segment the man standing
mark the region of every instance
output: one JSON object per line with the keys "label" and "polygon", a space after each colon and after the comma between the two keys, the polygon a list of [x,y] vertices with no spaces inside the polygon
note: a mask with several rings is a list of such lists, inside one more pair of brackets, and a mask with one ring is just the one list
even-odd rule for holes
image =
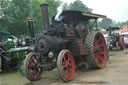
{"label": "man standing", "polygon": [[128,51],[128,36],[127,34],[124,38],[124,44],[125,44],[124,48],[124,52],[127,53]]}

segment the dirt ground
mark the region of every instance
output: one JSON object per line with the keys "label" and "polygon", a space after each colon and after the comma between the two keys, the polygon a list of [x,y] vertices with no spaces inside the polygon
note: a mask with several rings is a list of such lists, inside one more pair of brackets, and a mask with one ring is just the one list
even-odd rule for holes
{"label": "dirt ground", "polygon": [[55,69],[52,71],[42,73],[42,76],[40,80],[33,82],[28,81],[23,75],[19,74],[19,72],[14,72],[16,71],[5,73],[0,73],[0,85],[128,85],[128,54],[126,54],[122,51],[118,51],[118,52],[115,51],[110,53],[110,58],[105,68],[96,70],[96,69],[91,70],[83,69],[76,70],[75,76],[73,80],[67,83],[64,83],[60,78],[58,74],[56,69]]}

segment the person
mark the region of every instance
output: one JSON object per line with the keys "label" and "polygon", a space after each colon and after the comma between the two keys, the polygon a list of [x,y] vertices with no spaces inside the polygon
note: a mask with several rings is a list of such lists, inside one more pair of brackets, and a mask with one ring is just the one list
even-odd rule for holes
{"label": "person", "polygon": [[107,47],[108,51],[109,50],[110,42],[108,39],[105,39]]}
{"label": "person", "polygon": [[124,44],[125,44],[124,48],[124,52],[127,53],[128,51],[128,35],[124,37]]}
{"label": "person", "polygon": [[114,34],[116,35],[116,46],[118,52],[119,50],[119,33]]}

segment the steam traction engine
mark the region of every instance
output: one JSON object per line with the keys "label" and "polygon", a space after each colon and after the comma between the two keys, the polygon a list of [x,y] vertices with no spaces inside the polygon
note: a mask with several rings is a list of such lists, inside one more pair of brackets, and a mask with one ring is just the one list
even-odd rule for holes
{"label": "steam traction engine", "polygon": [[[46,71],[51,70],[56,67],[60,76],[63,81],[67,82],[73,78],[75,71],[75,64],[77,64],[77,65],[82,62],[88,62],[90,68],[102,68],[105,66],[107,59],[107,50],[104,38],[102,34],[98,32],[87,30],[89,29],[88,27],[92,28],[94,24],[98,18],[103,18],[106,16],[101,15],[84,12],[71,10],[65,11],[64,11],[55,19],[56,16],[53,16],[51,25],[49,25],[48,12],[48,5],[46,4],[41,4],[40,6],[42,10],[43,19],[43,23],[45,30],[40,34],[38,34],[35,36],[34,32],[32,19],[29,19],[29,27],[31,34],[31,35],[33,38],[33,44],[30,46],[33,48],[33,52],[29,53],[26,57],[24,65],[24,71],[25,75],[30,81],[34,81],[39,79],[41,75],[42,71]],[[95,20],[92,26],[90,26],[88,22],[89,22],[90,19],[94,19]]]}
{"label": "steam traction engine", "polygon": [[17,45],[16,41],[17,43],[17,39],[16,37],[12,35],[8,35],[7,37],[5,36],[1,36],[0,34],[0,72],[5,72],[11,70],[17,70],[17,69],[22,73],[23,73],[21,67],[22,62],[27,54],[29,50],[29,48],[27,46],[23,47],[21,47],[17,46]]}
{"label": "steam traction engine", "polygon": [[119,33],[120,27],[109,27],[107,30],[109,33],[108,41],[110,42],[109,50],[113,50],[111,49],[113,48],[117,47],[116,48],[120,47],[120,50],[123,50],[124,43],[123,40],[123,35],[122,37]]}

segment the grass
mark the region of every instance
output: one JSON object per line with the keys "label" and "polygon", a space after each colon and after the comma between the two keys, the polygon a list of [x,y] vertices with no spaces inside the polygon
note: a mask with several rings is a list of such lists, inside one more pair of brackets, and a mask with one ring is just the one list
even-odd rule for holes
{"label": "grass", "polygon": [[10,71],[12,72],[8,72],[0,73],[0,77],[1,83],[0,85],[26,85],[26,83],[30,83],[30,81],[29,81],[24,77],[26,76],[24,76],[17,71]]}
{"label": "grass", "polygon": [[[0,85],[33,85],[25,76],[18,71],[9,71],[11,72],[6,72],[2,73],[1,71],[0,76],[0,81],[1,79]],[[59,77],[58,74],[57,69],[55,69],[51,71],[46,71],[42,73],[41,79],[43,79],[43,81],[47,81],[57,79],[58,81]]]}

